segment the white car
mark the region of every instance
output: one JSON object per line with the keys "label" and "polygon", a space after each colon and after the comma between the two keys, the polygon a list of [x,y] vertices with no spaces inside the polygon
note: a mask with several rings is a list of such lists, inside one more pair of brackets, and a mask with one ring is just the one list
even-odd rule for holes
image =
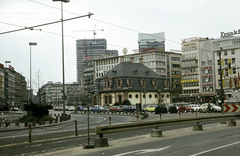
{"label": "white car", "polygon": [[200,106],[200,104],[189,104],[188,106],[194,109],[194,112],[198,111]]}
{"label": "white car", "polygon": [[75,107],[73,106],[69,106],[68,110],[71,111],[75,111]]}
{"label": "white car", "polygon": [[[206,103],[202,104],[199,108],[199,112],[207,112],[208,110],[208,103]],[[216,104],[210,103],[211,107],[213,112],[221,112],[221,107],[214,105]]]}

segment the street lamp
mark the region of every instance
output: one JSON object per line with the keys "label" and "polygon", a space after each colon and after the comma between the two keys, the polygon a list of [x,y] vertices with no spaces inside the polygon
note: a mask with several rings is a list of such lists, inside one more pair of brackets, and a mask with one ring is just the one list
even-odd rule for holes
{"label": "street lamp", "polygon": [[65,118],[65,102],[66,98],[65,91],[65,83],[64,68],[64,42],[63,27],[63,2],[67,3],[68,2],[71,0],[52,0],[53,2],[58,1],[62,2],[61,3],[61,19],[62,23],[61,21],[62,25],[62,63],[63,79],[63,110],[64,120]]}
{"label": "street lamp", "polygon": [[30,103],[31,98],[32,100],[31,89],[31,46],[35,46],[38,44],[35,42],[29,42],[30,50],[30,91],[29,96],[30,94],[29,101]]}
{"label": "street lamp", "polygon": [[219,57],[220,63],[220,74],[221,88],[221,93],[220,97],[221,103],[222,111],[225,111],[223,110],[224,102],[224,92],[223,88],[222,75],[221,59],[221,52],[224,50],[222,49],[224,48],[220,47]]}

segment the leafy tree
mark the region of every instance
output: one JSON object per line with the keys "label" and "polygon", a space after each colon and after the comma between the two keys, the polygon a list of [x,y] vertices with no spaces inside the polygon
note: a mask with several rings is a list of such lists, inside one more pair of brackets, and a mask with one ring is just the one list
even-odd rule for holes
{"label": "leafy tree", "polygon": [[41,119],[43,117],[49,114],[49,113],[48,109],[52,109],[52,106],[48,105],[44,105],[34,104],[33,102],[29,102],[31,103],[29,104],[24,105],[24,110],[27,111],[27,116],[32,116],[37,119],[37,121]]}

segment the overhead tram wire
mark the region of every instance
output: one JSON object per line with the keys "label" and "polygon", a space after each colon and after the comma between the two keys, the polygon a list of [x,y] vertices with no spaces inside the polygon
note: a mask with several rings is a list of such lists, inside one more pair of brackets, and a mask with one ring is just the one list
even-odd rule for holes
{"label": "overhead tram wire", "polygon": [[[114,26],[120,28],[131,31],[138,33],[144,33],[142,32],[128,28],[114,24],[107,22],[106,22],[99,20],[91,18],[89,19],[93,20],[106,24]],[[171,43],[182,44],[179,42],[175,42],[177,41],[170,40],[163,38],[162,38],[158,36],[152,35],[154,34],[149,34],[145,33],[145,34],[156,38],[163,39],[166,41],[173,42]],[[37,2],[33,0],[29,0],[29,1],[39,4],[49,7],[60,10],[59,8],[53,7],[49,5],[43,3]],[[76,15],[79,15],[76,13],[64,10],[62,11]]]}
{"label": "overhead tram wire", "polygon": [[87,13],[89,14],[75,17],[62,20],[48,23],[37,25],[29,27],[24,26],[26,27],[24,28],[15,30],[3,32],[1,33],[0,34],[1,35],[14,32],[18,31],[27,30],[25,29],[34,30],[34,28],[48,25],[59,23],[63,21],[63,22],[66,21],[67,21],[80,18],[88,16],[90,18],[91,15],[93,15],[93,13]]}

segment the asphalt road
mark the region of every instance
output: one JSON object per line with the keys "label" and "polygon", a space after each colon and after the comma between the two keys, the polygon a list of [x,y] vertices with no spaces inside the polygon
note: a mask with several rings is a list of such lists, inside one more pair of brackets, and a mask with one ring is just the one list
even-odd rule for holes
{"label": "asphalt road", "polygon": [[[61,125],[66,127],[71,127],[71,130],[64,130],[64,127],[61,128],[60,131],[55,129],[52,127],[43,128],[41,131],[36,133],[37,129],[33,129],[32,141],[33,142],[29,143],[28,133],[23,135],[17,136],[11,131],[12,135],[6,136],[0,138],[0,155],[30,155],[41,154],[41,153],[45,154],[50,153],[54,151],[61,152],[56,155],[70,155],[63,152],[77,147],[82,149],[82,145],[87,143],[87,129],[83,127],[78,129],[78,136],[75,136],[74,126],[71,122],[72,125]],[[142,135],[149,135],[152,129],[142,129],[140,130],[131,131],[109,134],[103,136],[107,137],[109,142],[114,141],[120,140],[126,138],[131,138],[131,140],[136,140],[132,137],[141,137],[138,143],[142,143]],[[95,138],[99,138],[95,133],[95,126],[100,125],[106,125],[110,123],[107,119],[110,115],[93,115],[96,120],[92,124],[93,128],[90,128],[90,144],[93,144]],[[115,124],[125,122],[130,122],[133,117],[131,116],[124,116],[112,115],[112,123]],[[165,132],[171,131],[176,129],[188,127],[192,129],[193,124],[184,124],[180,125],[176,125],[161,127],[161,129]],[[75,115],[80,118],[84,125],[86,124],[84,119],[86,119],[86,115]],[[175,114],[170,114],[162,117],[167,118],[167,116],[179,117]],[[124,145],[127,142],[123,141],[120,144]],[[152,119],[155,119],[155,116],[152,116]],[[192,114],[185,114],[188,115],[194,115]],[[220,123],[217,120],[216,123]],[[207,124],[212,123],[211,121]],[[47,128],[52,128],[54,129],[49,129]],[[126,141],[130,143],[130,141]],[[159,116],[156,117],[159,118]]]}
{"label": "asphalt road", "polygon": [[[89,127],[92,128],[93,128],[99,125],[108,125],[109,123],[109,117],[111,117],[111,124],[117,124],[130,122],[132,121],[134,117],[132,116],[125,116],[107,115],[103,115],[91,114],[89,117]],[[32,135],[36,135],[40,134],[51,133],[62,132],[75,131],[75,123],[73,120],[72,122],[64,124],[53,126],[38,128],[36,128],[32,129]],[[76,119],[77,121],[77,128],[78,130],[82,129],[86,129],[88,124],[88,119],[86,114],[72,114],[71,117],[72,119]],[[23,130],[21,129],[22,130],[10,131],[0,132],[0,138],[9,138],[19,136],[24,136],[28,135],[29,131],[28,129]]]}
{"label": "asphalt road", "polygon": [[213,156],[211,155],[224,156],[228,155],[235,156],[240,156],[240,121],[238,120],[238,127],[230,127],[225,124],[215,124],[205,125],[203,131],[192,131],[192,127],[190,128],[177,129],[165,132],[163,132],[163,137],[150,137],[150,135],[145,135],[122,139],[114,141],[109,141],[110,147],[100,147],[93,149],[83,149],[82,147],[74,148],[62,151],[46,153],[44,154],[39,154],[42,156],[64,155],[89,156],[130,156],[134,155],[143,156],[176,156],[174,155],[181,156]]}

